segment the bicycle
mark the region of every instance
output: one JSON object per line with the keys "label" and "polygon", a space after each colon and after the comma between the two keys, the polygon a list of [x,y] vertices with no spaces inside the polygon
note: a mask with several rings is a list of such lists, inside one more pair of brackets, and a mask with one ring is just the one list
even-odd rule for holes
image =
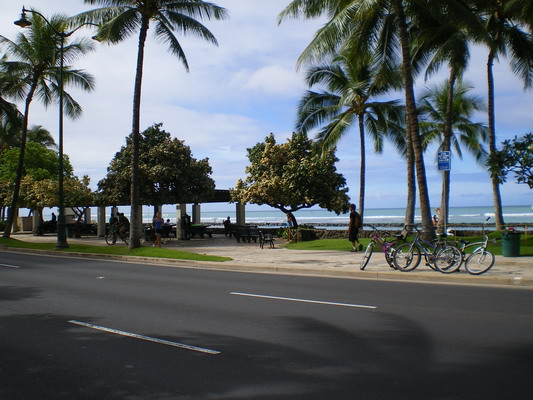
{"label": "bicycle", "polygon": [[393,257],[393,261],[396,268],[405,272],[414,270],[419,266],[423,254],[426,262],[426,265],[435,270],[445,273],[455,272],[460,267],[462,256],[460,250],[456,247],[451,245],[441,237],[432,243],[426,241],[420,238],[420,231],[416,225],[407,225],[413,227],[416,232],[412,242],[407,242],[397,247]]}
{"label": "bicycle", "polygon": [[[495,263],[495,258],[494,254],[487,250],[488,241],[489,239],[485,232],[486,223],[490,220],[489,216],[485,221],[482,227],[482,233],[483,239],[482,241],[470,243],[466,241],[462,240],[460,249],[462,256],[462,262],[464,261],[466,271],[470,274],[475,275],[480,275],[489,271]],[[477,247],[472,252],[472,253],[467,256],[467,248]]]}
{"label": "bicycle", "polygon": [[393,255],[397,244],[405,241],[404,236],[400,234],[395,235],[395,239],[388,241],[385,237],[384,232],[380,231],[374,225],[369,225],[374,231],[373,235],[371,240],[367,246],[360,263],[360,269],[364,270],[368,263],[373,253],[374,248],[377,243],[383,252],[387,263],[391,268],[395,268],[393,260]]}
{"label": "bicycle", "polygon": [[108,245],[112,245],[116,244],[117,240],[117,238],[119,238],[127,245],[129,245],[129,231],[127,231],[123,234],[120,233],[119,228],[118,230],[116,226],[109,226],[105,237],[105,240]]}

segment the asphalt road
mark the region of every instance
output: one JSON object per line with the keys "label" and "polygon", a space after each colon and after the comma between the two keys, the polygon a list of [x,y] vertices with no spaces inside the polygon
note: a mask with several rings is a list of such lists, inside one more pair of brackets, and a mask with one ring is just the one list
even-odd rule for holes
{"label": "asphalt road", "polygon": [[87,399],[252,399],[529,399],[533,390],[533,290],[517,288],[499,288],[267,275],[175,268],[127,263],[0,252],[0,400]]}

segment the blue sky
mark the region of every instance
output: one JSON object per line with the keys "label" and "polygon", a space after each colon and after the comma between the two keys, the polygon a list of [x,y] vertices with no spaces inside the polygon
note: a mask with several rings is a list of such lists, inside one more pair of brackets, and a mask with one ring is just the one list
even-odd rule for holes
{"label": "blue sky", "polygon": [[[288,20],[278,27],[277,16],[290,0],[220,0],[215,3],[229,10],[230,20],[204,23],[218,39],[220,45],[216,47],[192,37],[180,37],[191,71],[187,74],[180,63],[168,52],[165,45],[156,43],[151,36],[146,47],[141,113],[141,129],[162,121],[164,129],[190,146],[195,158],[209,157],[217,188],[226,189],[234,186],[237,179],[244,177],[244,169],[247,164],[246,149],[261,141],[272,131],[280,143],[291,134],[294,125],[296,106],[305,89],[302,77],[305,70],[296,71],[296,60],[323,21]],[[78,176],[89,174],[93,188],[105,174],[110,160],[125,142],[125,137],[131,129],[133,84],[134,80],[137,40],[136,36],[116,46],[97,44],[94,52],[77,61],[75,66],[91,73],[96,79],[96,90],[89,94],[70,89],[84,109],[83,117],[75,121],[65,120],[65,148]],[[521,82],[514,76],[505,60],[495,66],[497,142],[533,131],[533,97],[531,91],[524,92]],[[406,191],[404,162],[390,145],[386,147],[383,155],[367,154],[366,204],[367,208],[404,207]],[[464,160],[452,159],[451,206],[476,206],[492,204],[492,193],[489,178],[486,170],[466,155]],[[355,128],[338,146],[339,170],[346,177],[352,199],[358,199],[359,151],[358,132]],[[28,8],[35,8],[47,16],[57,13],[72,15],[90,9],[80,0],[36,0],[23,4]],[[477,48],[472,52],[471,67],[466,77],[476,88],[476,92],[486,99],[486,49]],[[11,39],[21,30],[12,23],[20,16],[22,5],[12,0],[1,0],[0,34]],[[504,205],[528,205],[533,203],[532,191],[526,185],[518,185],[511,180],[501,188]],[[34,100],[30,115],[30,125],[40,124],[57,136],[57,107],[45,109]],[[433,152],[426,155],[427,176],[432,208],[440,204],[441,174],[435,167]],[[441,84],[447,74],[445,70],[427,82],[417,80],[417,92],[426,84]],[[486,122],[486,116],[482,113],[474,118],[478,122]],[[91,30],[84,30],[84,34],[91,36]]]}

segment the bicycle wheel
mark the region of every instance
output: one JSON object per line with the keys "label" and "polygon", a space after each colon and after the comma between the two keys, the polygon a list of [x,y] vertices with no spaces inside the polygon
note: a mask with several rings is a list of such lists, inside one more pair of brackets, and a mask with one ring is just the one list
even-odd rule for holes
{"label": "bicycle wheel", "polygon": [[113,245],[116,243],[117,237],[115,233],[113,232],[108,232],[105,237],[105,240],[108,245]]}
{"label": "bicycle wheel", "polygon": [[386,250],[384,256],[385,254],[385,259],[389,266],[392,268],[396,269],[396,267],[394,264],[394,254],[396,250],[396,249],[400,243],[396,242],[394,242],[389,244],[389,246]]}
{"label": "bicycle wheel", "polygon": [[361,260],[360,267],[361,270],[364,270],[368,263],[372,255],[375,244],[374,240],[373,242],[372,240],[367,246],[367,247],[364,254]]}
{"label": "bicycle wheel", "polygon": [[411,243],[404,243],[399,246],[394,253],[393,260],[395,267],[400,270],[405,272],[413,270],[417,268],[420,263],[421,259],[421,253],[419,248]]}
{"label": "bicycle wheel", "polygon": [[461,251],[457,248],[453,246],[446,246],[437,252],[434,259],[433,263],[436,269],[442,273],[452,273],[457,271],[461,265],[462,255]]}
{"label": "bicycle wheel", "polygon": [[473,275],[479,275],[484,273],[490,270],[494,264],[495,258],[493,254],[489,251],[483,248],[477,248],[472,254],[467,257],[465,264],[465,268],[467,272]]}

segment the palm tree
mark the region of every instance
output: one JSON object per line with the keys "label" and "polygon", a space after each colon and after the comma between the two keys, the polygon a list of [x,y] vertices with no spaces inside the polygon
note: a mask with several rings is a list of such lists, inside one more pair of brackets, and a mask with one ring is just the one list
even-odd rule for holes
{"label": "palm tree", "polygon": [[40,125],[34,125],[27,131],[27,141],[38,143],[49,149],[57,150],[57,145],[55,141],[49,131]]}
{"label": "palm tree", "polygon": [[[3,236],[10,237],[13,222],[18,200],[21,180],[23,175],[23,165],[28,132],[28,126],[30,105],[35,96],[47,107],[59,97],[60,63],[59,50],[51,52],[51,49],[59,49],[59,38],[55,32],[61,32],[67,28],[68,20],[65,16],[55,15],[46,22],[40,15],[32,12],[31,23],[26,32],[18,34],[16,41],[12,41],[0,35],[0,46],[6,46],[6,59],[0,64],[1,72],[14,78],[18,86],[14,96],[18,99],[24,99],[24,109],[19,159],[15,184],[10,208]],[[93,89],[94,85],[92,76],[81,70],[74,70],[67,66],[63,70],[63,79],[66,84],[71,84],[88,91]],[[91,42],[86,39],[80,39],[64,45],[64,60],[73,60],[93,49]],[[69,117],[75,118],[81,115],[81,107],[68,93],[64,92],[65,111]]]}
{"label": "palm tree", "polygon": [[[474,39],[481,40],[484,36],[484,28],[470,8],[464,8],[460,19],[450,20],[430,16],[417,21],[417,25],[414,27],[413,54],[413,65],[418,66],[426,65],[426,79],[439,70],[442,65],[446,63],[449,69],[449,74],[446,104],[446,108],[439,110],[446,116],[443,120],[441,151],[450,151],[451,147],[454,112],[455,85],[457,80],[461,79],[468,66],[470,58],[469,47]],[[440,208],[440,218],[447,223],[449,206],[450,171],[446,170],[443,174],[443,181]]]}
{"label": "palm tree", "polygon": [[[457,156],[462,159],[462,145],[473,155],[480,164],[484,163],[487,153],[483,145],[488,140],[488,130],[486,126],[480,123],[471,122],[471,118],[474,112],[486,111],[486,105],[479,96],[468,94],[474,87],[468,83],[459,80],[453,88],[447,80],[441,85],[427,88],[422,92],[419,101],[419,111],[421,115],[421,128],[424,148],[435,142],[439,144],[438,151],[449,151],[453,148]],[[445,202],[441,204],[441,219],[438,227],[444,227],[447,223],[448,196]],[[449,194],[450,179],[448,174],[443,176],[442,193]],[[453,102],[450,108],[449,101],[449,90],[454,90]]]}
{"label": "palm tree", "polygon": [[[22,116],[16,105],[8,99],[16,86],[15,77],[9,76],[4,73],[0,72],[0,153],[4,148],[8,148],[12,146],[14,142],[12,139],[16,136],[16,132],[20,131],[22,123]],[[0,61],[0,65],[6,60],[3,57]]]}
{"label": "palm tree", "polygon": [[[513,71],[517,75],[522,79],[525,88],[531,88],[533,84],[533,39],[531,33],[533,29],[533,8],[531,0],[511,0],[507,1],[493,0],[477,0],[473,2],[478,6],[477,13],[484,20],[489,39],[485,43],[489,50],[487,62],[488,102],[489,148],[491,155],[496,152],[495,108],[494,99],[495,94],[494,87],[493,63],[501,57],[508,57]],[[504,228],[504,223],[500,190],[498,177],[491,174],[496,223],[496,227],[499,231]]]}
{"label": "palm tree", "polygon": [[383,148],[383,139],[388,130],[388,119],[396,125],[403,117],[403,107],[399,106],[397,101],[379,101],[375,99],[386,94],[390,91],[401,86],[401,76],[394,71],[386,71],[368,59],[351,57],[340,55],[334,59],[332,63],[313,67],[309,69],[306,79],[307,83],[310,88],[318,84],[325,86],[328,91],[318,92],[309,90],[301,100],[298,109],[298,121],[296,129],[306,133],[313,128],[321,128],[317,136],[325,149],[330,149],[336,146],[338,142],[354,124],[354,118],[358,120],[360,139],[360,177],[359,212],[363,218],[364,212],[365,182],[366,169],[365,164],[365,128],[372,135],[375,152],[381,152]]}
{"label": "palm tree", "polygon": [[147,0],[143,1],[133,0],[85,0],[86,4],[99,5],[103,7],[78,15],[78,21],[102,24],[97,37],[101,40],[113,43],[119,43],[127,38],[139,28],[137,59],[133,103],[132,136],[131,187],[131,210],[130,249],[140,247],[141,227],[140,219],[139,176],[139,150],[141,93],[145,45],[151,21],[155,24],[154,34],[158,40],[168,44],[171,53],[178,57],[188,72],[189,68],[185,54],[174,32],[190,33],[217,45],[216,39],[210,31],[197,20],[214,18],[218,20],[227,18],[227,13],[225,9],[214,4],[199,0]]}
{"label": "palm tree", "polygon": [[303,16],[310,19],[327,12],[330,19],[317,33],[311,43],[300,56],[299,63],[320,59],[325,54],[335,53],[340,45],[350,45],[354,54],[365,54],[369,53],[381,54],[383,58],[382,62],[390,64],[396,58],[400,58],[404,83],[407,129],[407,148],[411,148],[414,157],[419,194],[423,230],[430,236],[434,235],[422,147],[419,130],[417,109],[414,91],[414,71],[411,64],[411,41],[408,21],[422,18],[431,11],[434,14],[439,12],[429,8],[439,5],[409,0],[329,0],[325,1],[309,0],[293,0],[280,15],[280,21],[287,17]]}

